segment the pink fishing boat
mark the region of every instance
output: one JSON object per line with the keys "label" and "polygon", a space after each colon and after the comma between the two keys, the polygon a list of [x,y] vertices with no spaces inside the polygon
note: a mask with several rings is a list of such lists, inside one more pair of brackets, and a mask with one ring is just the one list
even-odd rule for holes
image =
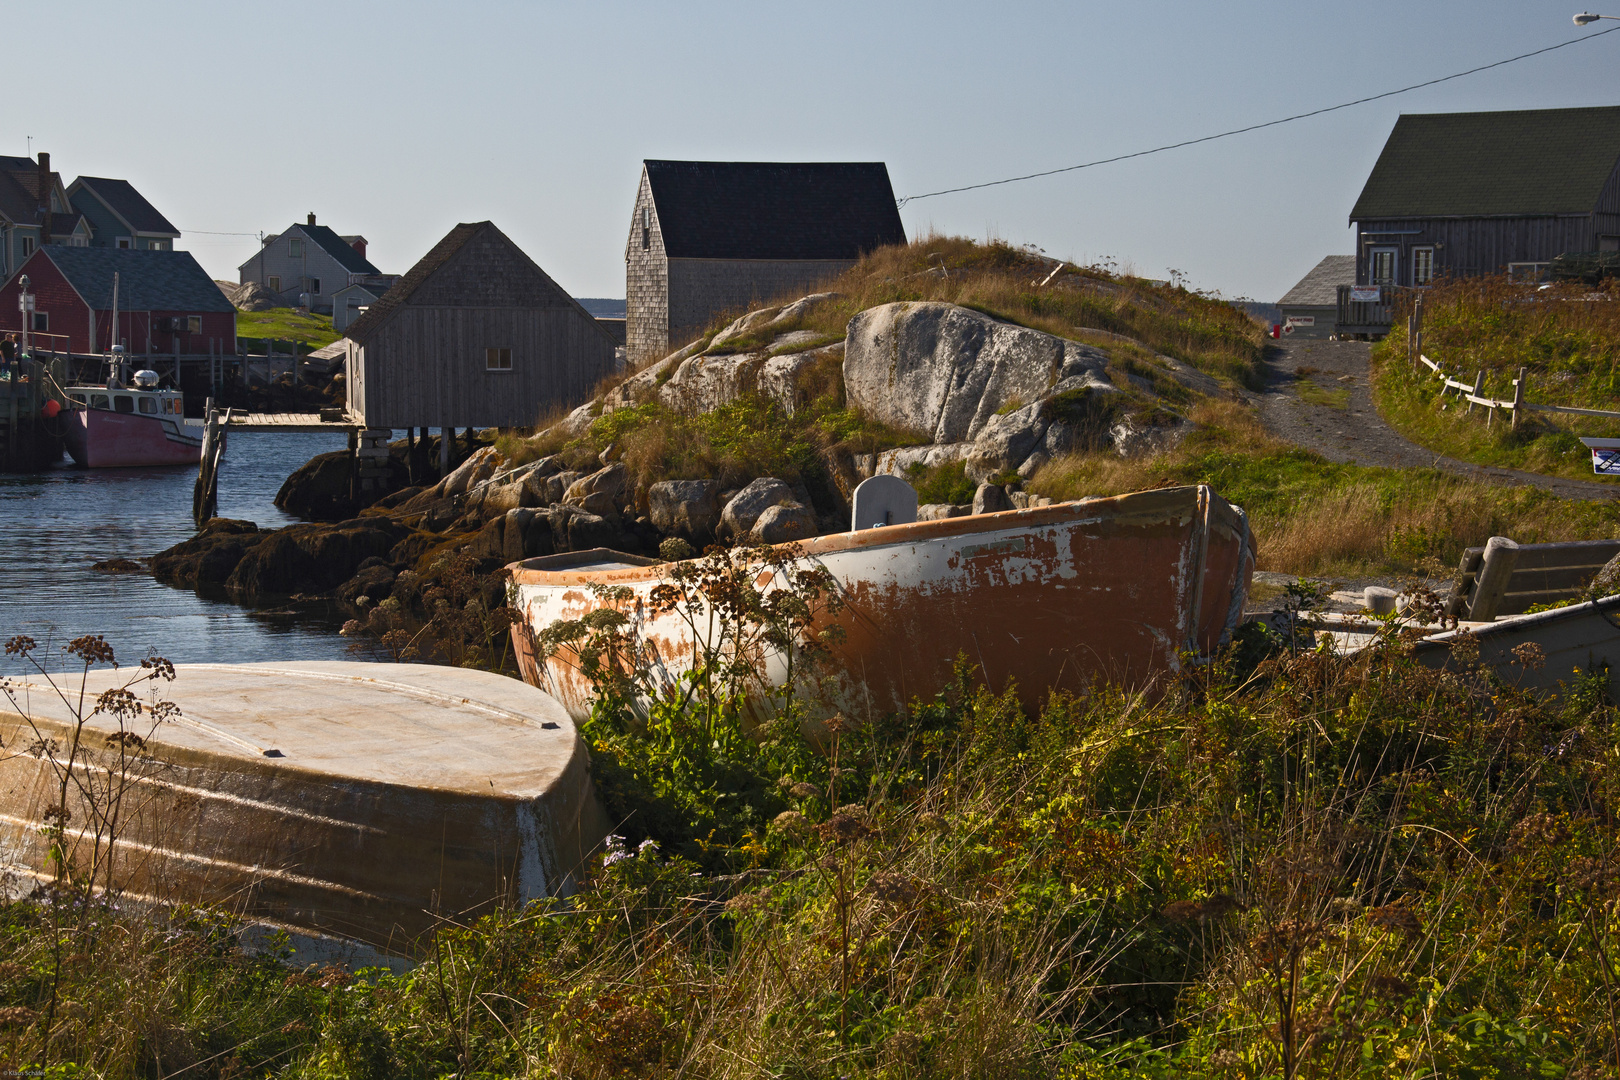
{"label": "pink fishing boat", "polygon": [[65,389],[71,405],[63,414],[66,446],[76,465],[92,468],[198,464],[200,457],[205,422],[185,419],[181,391],[158,388],[156,372],[137,371],[131,388],[112,382],[104,386],[71,386]]}

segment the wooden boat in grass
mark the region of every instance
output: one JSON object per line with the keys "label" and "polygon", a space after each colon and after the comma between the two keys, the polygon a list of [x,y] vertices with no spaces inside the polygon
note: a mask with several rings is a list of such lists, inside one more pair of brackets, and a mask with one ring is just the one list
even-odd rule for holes
{"label": "wooden boat in grass", "polygon": [[[1463,657],[1495,669],[1504,680],[1519,686],[1557,692],[1590,673],[1602,673],[1610,698],[1620,698],[1620,596],[1612,596],[1537,612],[1502,617],[1490,622],[1465,623],[1455,630],[1434,634],[1414,643],[1412,657],[1434,668],[1456,667]],[[1461,644],[1461,657],[1452,651]],[[1521,650],[1526,645],[1536,646],[1535,650]]]}
{"label": "wooden boat in grass", "polygon": [[[1227,639],[1241,618],[1254,563],[1255,547],[1246,516],[1206,486],[1176,487],[990,514],[872,528],[818,537],[800,544],[799,560],[829,570],[846,606],[835,619],[845,634],[834,646],[827,704],[859,718],[900,708],[941,689],[958,654],[967,656],[996,690],[1015,682],[1027,707],[1037,708],[1051,690],[1080,690],[1102,682],[1145,688],[1181,671],[1184,655],[1209,655]],[[552,693],[576,720],[589,715],[593,691],[567,648],[548,658],[537,654],[536,636],[558,620],[577,619],[608,602],[622,608],[654,651],[663,675],[672,678],[692,666],[696,650],[691,628],[677,613],[655,613],[650,593],[667,578],[668,565],[604,549],[525,560],[510,567],[519,619],[512,631],[525,680]],[[767,684],[787,679],[785,656],[760,657]],[[604,600],[592,585],[628,587],[629,600]],[[779,587],[779,579],[761,571],[760,588]]]}
{"label": "wooden boat in grass", "polygon": [[[358,940],[386,954],[410,955],[417,940],[443,918],[471,918],[497,905],[572,893],[582,861],[608,831],[588,775],[587,753],[566,713],[551,697],[516,680],[481,671],[419,665],[335,662],[177,665],[175,681],[159,685],[181,715],[156,723],[150,707],[122,728],[138,737],[121,765],[117,749],[120,726],[109,714],[92,718],[80,743],[91,751],[79,768],[98,783],[123,775],[129,780],[112,861],[114,886],[135,899],[217,905],[308,942]],[[24,712],[0,717],[0,855],[16,887],[49,878],[42,825],[56,796],[56,773],[39,744],[52,741],[58,763],[71,743],[72,714],[41,679],[17,689]],[[96,807],[72,798],[65,840],[81,871],[95,855]],[[89,697],[128,682],[128,670],[91,673]]]}

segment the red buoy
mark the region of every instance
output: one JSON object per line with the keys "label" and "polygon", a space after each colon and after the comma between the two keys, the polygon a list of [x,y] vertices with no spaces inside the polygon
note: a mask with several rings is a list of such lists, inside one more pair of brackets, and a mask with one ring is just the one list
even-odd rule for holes
{"label": "red buoy", "polygon": [[41,409],[42,414],[48,419],[56,417],[62,408],[56,399],[48,399],[43,405]]}

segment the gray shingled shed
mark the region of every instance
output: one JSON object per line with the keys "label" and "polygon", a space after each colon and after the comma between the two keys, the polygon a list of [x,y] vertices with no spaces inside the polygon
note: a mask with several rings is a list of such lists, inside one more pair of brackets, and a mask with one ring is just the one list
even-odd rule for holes
{"label": "gray shingled shed", "polygon": [[1292,324],[1296,335],[1325,337],[1333,333],[1337,314],[1338,286],[1354,284],[1356,258],[1352,255],[1334,255],[1325,257],[1278,301],[1284,321]]}
{"label": "gray shingled shed", "polygon": [[863,254],[879,247],[907,242],[885,164],[879,162],[785,163],[646,160],[639,183],[626,250],[627,346],[631,363],[644,364],[698,333],[714,316],[797,291],[806,291],[849,268]]}

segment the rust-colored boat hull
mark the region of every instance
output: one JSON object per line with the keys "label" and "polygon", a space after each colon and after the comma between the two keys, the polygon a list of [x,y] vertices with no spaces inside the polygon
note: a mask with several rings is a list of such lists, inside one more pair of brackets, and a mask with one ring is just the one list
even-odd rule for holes
{"label": "rust-colored boat hull", "polygon": [[[1080,690],[1101,682],[1140,689],[1180,670],[1183,653],[1209,654],[1238,624],[1254,563],[1254,546],[1245,515],[1204,486],[1163,489],[1037,508],[824,536],[802,544],[802,559],[825,566],[839,583],[846,607],[836,620],[846,632],[834,649],[833,706],[860,714],[892,710],[938,691],[957,655],[965,655],[997,690],[1015,683],[1027,707],[1037,708],[1051,690]],[[521,620],[513,632],[526,680],[554,694],[576,720],[588,715],[593,693],[565,650],[544,663],[535,653],[532,635],[559,619],[578,618],[601,603],[587,588],[592,583],[630,587],[640,630],[672,672],[689,665],[692,649],[685,623],[671,615],[652,615],[646,599],[665,574],[661,566],[567,567],[565,555],[511,566]]]}

